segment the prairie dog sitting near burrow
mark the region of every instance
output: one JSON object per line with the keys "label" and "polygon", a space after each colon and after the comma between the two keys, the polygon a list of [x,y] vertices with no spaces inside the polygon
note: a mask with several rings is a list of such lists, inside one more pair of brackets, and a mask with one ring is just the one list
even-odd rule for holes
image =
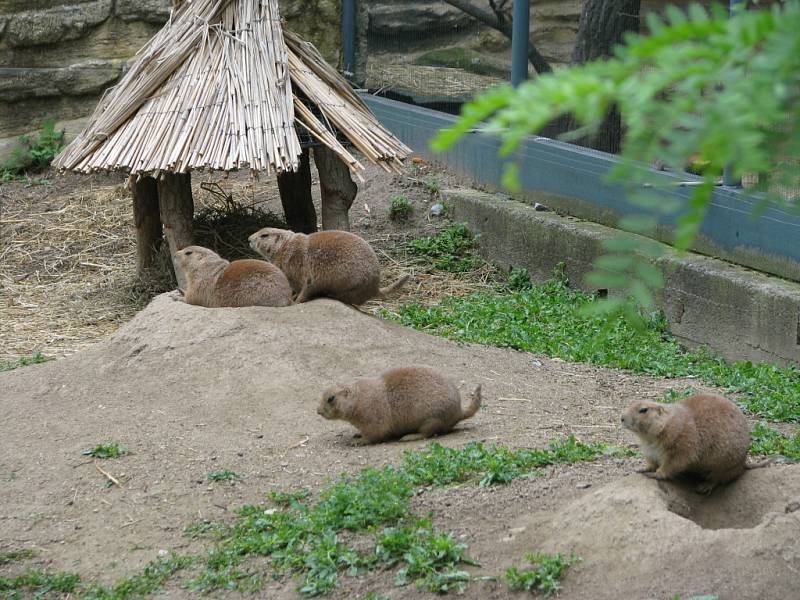
{"label": "prairie dog sitting near burrow", "polygon": [[451,381],[434,369],[424,366],[409,366],[387,370],[374,377],[359,378],[347,384],[332,386],[323,392],[317,412],[326,419],[347,421],[357,428],[366,441],[371,443],[400,438],[409,434],[416,434],[425,438],[451,431],[457,423],[474,415],[481,405],[481,385],[477,386],[471,395],[467,409],[462,409],[459,391]]}
{"label": "prairie dog sitting near burrow", "polygon": [[657,479],[669,479],[684,473],[698,474],[707,480],[696,488],[699,493],[710,493],[717,485],[729,482],[740,476],[747,467],[747,456],[750,443],[749,426],[741,410],[732,402],[721,396],[710,394],[692,395],[672,405],[645,401],[637,401],[628,406],[621,418],[624,427],[635,433],[641,439],[641,448],[646,460],[646,467],[642,472]]}
{"label": "prairie dog sitting near burrow", "polygon": [[380,288],[380,268],[376,254],[367,242],[356,235],[343,231],[326,231],[309,234],[295,233],[288,230],[273,228],[264,228],[248,237],[251,247],[280,268],[286,275],[296,296],[295,303],[300,303],[323,295],[348,304],[359,305],[371,299],[384,297],[403,286],[409,279],[408,274],[385,288]]}
{"label": "prairie dog sitting near burrow", "polygon": [[183,296],[187,303],[211,308],[224,307],[267,306],[278,307],[291,305],[291,288],[285,276],[275,265],[262,260],[238,260],[229,262],[211,250],[200,246],[189,246],[175,253],[176,263],[186,276],[186,289]]}

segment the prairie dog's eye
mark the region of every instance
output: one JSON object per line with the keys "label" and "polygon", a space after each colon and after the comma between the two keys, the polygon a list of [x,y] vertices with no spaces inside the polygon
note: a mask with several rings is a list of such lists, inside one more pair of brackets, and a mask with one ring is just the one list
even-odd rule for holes
{"label": "prairie dog's eye", "polygon": [[641,414],[648,412],[648,407],[643,407],[645,408],[640,408],[638,412]]}
{"label": "prairie dog's eye", "polygon": [[184,254],[187,255],[187,256],[192,254],[194,252],[192,251],[185,251]]}
{"label": "prairie dog's eye", "polygon": [[259,236],[263,239],[267,238],[270,235],[268,234],[262,234]]}
{"label": "prairie dog's eye", "polygon": [[330,404],[334,403],[335,399],[335,396],[332,395],[328,397],[326,401],[329,405]]}

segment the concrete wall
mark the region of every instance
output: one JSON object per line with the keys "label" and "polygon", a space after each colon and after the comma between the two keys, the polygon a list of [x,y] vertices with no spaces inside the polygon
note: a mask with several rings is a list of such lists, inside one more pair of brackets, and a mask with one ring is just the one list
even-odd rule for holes
{"label": "concrete wall", "polygon": [[[0,4],[0,161],[5,160],[20,135],[36,131],[44,120],[55,119],[72,136],[83,128],[84,119],[93,109],[103,91],[118,80],[131,56],[159,30],[168,18],[172,0],[71,0],[67,2],[52,0],[2,0]],[[317,45],[329,61],[337,62],[340,43],[340,0],[280,0],[281,13],[290,28]]]}

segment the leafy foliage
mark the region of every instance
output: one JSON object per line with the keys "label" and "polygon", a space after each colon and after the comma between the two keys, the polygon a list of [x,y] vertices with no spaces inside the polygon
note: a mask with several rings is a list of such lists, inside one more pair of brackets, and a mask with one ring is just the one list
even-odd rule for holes
{"label": "leafy foliage", "polygon": [[436,306],[425,307],[415,303],[404,305],[397,314],[383,311],[382,316],[423,331],[457,340],[511,348],[556,357],[575,362],[586,362],[661,377],[696,377],[713,385],[724,387],[730,392],[744,394],[743,404],[753,413],[772,420],[800,422],[800,370],[793,366],[782,368],[765,363],[755,364],[748,361],[729,362],[713,356],[705,349],[686,351],[668,333],[663,315],[657,313],[642,319],[638,328],[621,319],[609,321],[598,315],[587,314],[583,307],[596,303],[597,299],[569,287],[563,277],[514,291],[507,286],[495,292],[482,292],[463,297],[447,299]]}
{"label": "leafy foliage", "polygon": [[535,469],[554,464],[593,460],[603,455],[607,446],[601,443],[583,444],[571,436],[565,440],[551,442],[550,447],[544,450],[523,449],[511,450],[501,446],[485,447],[481,442],[472,442],[462,449],[448,448],[433,442],[425,452],[406,452],[404,456],[403,468],[416,485],[435,485],[439,486],[462,482],[478,477],[480,486],[488,486],[506,483]]}
{"label": "leafy foliage", "polygon": [[[502,138],[501,155],[514,153],[525,136],[536,133],[560,115],[571,114],[582,127],[568,136],[573,139],[595,131],[613,105],[619,109],[626,130],[620,163],[610,175],[627,186],[628,198],[641,212],[620,220],[620,228],[648,234],[659,221],[677,215],[674,244],[683,250],[689,247],[706,213],[716,181],[727,164],[733,166],[735,176],[751,173],[771,173],[760,189],[776,184],[792,187],[800,186],[800,168],[791,157],[800,156],[800,86],[796,85],[800,64],[800,1],[789,0],[764,10],[744,11],[731,18],[718,6],[708,13],[698,5],[690,6],[688,16],[675,7],[668,7],[665,21],[651,12],[648,16],[649,36],[629,35],[610,60],[593,62],[538,76],[514,89],[507,85],[485,92],[464,107],[461,117],[453,128],[441,131],[431,144],[436,150],[445,150],[484,121],[485,130]],[[652,309],[652,291],[663,286],[662,277],[649,260],[661,253],[658,245],[628,236],[606,242],[606,255],[598,259],[589,281],[601,288],[617,288],[623,292],[589,307],[596,312],[624,313],[630,322],[642,325],[636,306]],[[693,162],[703,164],[701,184],[695,187],[688,203],[684,205],[658,190],[665,180],[642,166],[657,159],[676,172]],[[514,187],[518,178],[512,169],[504,180]]]}
{"label": "leafy foliage", "polygon": [[34,140],[28,136],[18,138],[23,147],[15,150],[9,160],[0,167],[0,181],[10,181],[28,172],[40,172],[46,169],[58,153],[63,147],[64,133],[55,131],[55,122],[51,120],[43,123],[41,130]]}
{"label": "leafy foliage", "polygon": [[0,592],[15,592],[28,591],[34,593],[36,597],[41,597],[50,592],[55,592],[63,594],[69,594],[74,592],[80,581],[80,576],[74,573],[60,572],[55,573],[38,569],[30,569],[16,577],[8,578],[0,577]]}
{"label": "leafy foliage", "polygon": [[757,455],[781,455],[795,461],[800,461],[800,429],[797,429],[793,436],[789,437],[770,427],[765,422],[758,422],[750,434],[752,440],[749,453]]}
{"label": "leafy foliage", "polygon": [[12,550],[0,551],[0,566],[2,566],[14,562],[27,560],[36,556],[36,551],[27,547],[26,549]]}
{"label": "leafy foliage", "polygon": [[413,206],[407,198],[400,196],[395,196],[390,199],[389,214],[390,219],[396,221],[406,221],[413,211]]}
{"label": "leafy foliage", "polygon": [[83,600],[132,600],[146,597],[158,591],[164,583],[170,579],[175,573],[189,566],[196,560],[192,557],[174,555],[167,559],[152,561],[146,565],[141,574],[122,580],[109,587],[98,585],[91,587],[79,596]]}
{"label": "leafy foliage", "polygon": [[234,482],[243,478],[238,474],[233,471],[226,469],[209,472],[207,476],[208,481],[213,482],[220,482],[225,481]]}
{"label": "leafy foliage", "polygon": [[472,270],[484,263],[472,253],[477,245],[476,237],[468,228],[466,224],[460,223],[451,226],[434,236],[428,236],[412,240],[406,245],[408,253],[440,270],[454,272],[463,272]]}
{"label": "leafy foliage", "polygon": [[83,452],[83,455],[104,459],[112,458],[118,458],[126,455],[130,453],[128,449],[122,446],[117,442],[107,442],[109,443],[100,444],[90,449]]}
{"label": "leafy foliage", "polygon": [[582,559],[574,555],[568,558],[560,554],[550,555],[542,553],[526,554],[526,558],[533,566],[529,569],[520,570],[516,567],[509,568],[506,572],[506,578],[510,589],[515,590],[523,589],[530,592],[539,591],[548,597],[557,592],[561,589],[560,581],[567,569]]}

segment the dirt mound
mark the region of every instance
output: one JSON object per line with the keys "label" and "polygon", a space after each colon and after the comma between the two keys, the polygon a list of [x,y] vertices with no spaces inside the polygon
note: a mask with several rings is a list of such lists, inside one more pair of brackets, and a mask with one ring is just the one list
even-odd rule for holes
{"label": "dirt mound", "polygon": [[513,554],[520,554],[533,545],[551,552],[573,552],[585,559],[569,578],[569,596],[579,598],[664,598],[715,595],[721,598],[783,599],[797,595],[797,575],[800,563],[800,465],[754,470],[708,497],[697,495],[689,483],[656,482],[636,474],[611,482],[555,511],[532,515],[516,525],[508,540]]}
{"label": "dirt mound", "polygon": [[[483,384],[485,408],[440,442],[457,447],[474,440],[514,447],[539,447],[571,433],[586,441],[628,442],[618,423],[620,410],[633,397],[658,399],[666,390],[689,382],[658,380],[501,349],[459,344],[400,327],[325,299],[287,308],[206,309],[190,306],[165,293],[104,342],[66,359],[0,374],[0,549],[35,548],[39,556],[27,564],[73,571],[105,583],[137,573],[144,564],[168,552],[203,552],[203,542],[183,536],[183,528],[200,520],[230,521],[237,506],[263,502],[265,491],[309,487],[315,492],[342,472],[400,461],[403,451],[427,446],[426,441],[356,446],[349,425],[324,420],[314,413],[320,390],[329,383],[408,363],[434,364],[454,379]],[[427,491],[413,500],[418,514],[434,511],[436,523],[470,545],[470,554],[482,562],[481,574],[499,574],[533,550],[575,552],[584,558],[565,579],[564,598],[660,598],[686,590],[708,591],[737,598],[765,598],[789,590],[798,568],[798,512],[784,513],[790,500],[800,495],[798,466],[754,470],[724,493],[706,500],[630,473],[640,461],[609,457],[600,461],[551,468],[545,476],[485,489],[473,484]],[[397,599],[423,595],[413,587],[395,589],[391,570],[344,579],[334,598],[356,598],[371,590]],[[131,455],[99,465],[123,485],[107,487],[107,478],[81,452],[112,439],[131,449]],[[470,598],[513,598],[502,583],[477,581],[465,593]],[[265,598],[296,598],[294,581],[268,582]],[[207,473],[228,468],[244,477],[235,484],[208,482]],[[176,580],[166,585],[171,597],[192,597]]]}

